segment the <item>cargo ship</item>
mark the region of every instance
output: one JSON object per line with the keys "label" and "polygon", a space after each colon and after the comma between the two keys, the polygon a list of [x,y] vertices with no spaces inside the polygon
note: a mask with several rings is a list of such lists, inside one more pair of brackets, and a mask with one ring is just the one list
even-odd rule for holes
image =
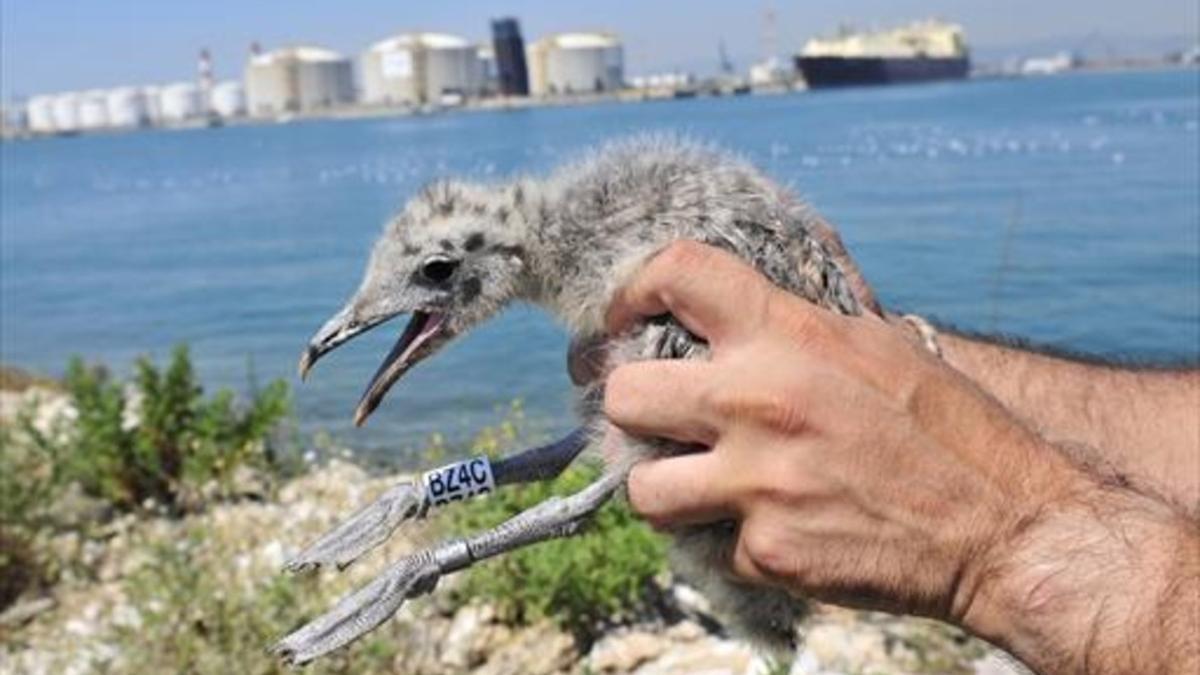
{"label": "cargo ship", "polygon": [[860,32],[844,29],[835,37],[810,39],[796,58],[796,63],[809,88],[890,84],[959,79],[965,78],[970,70],[969,52],[962,28],[957,25],[929,19],[890,30],[867,32]]}

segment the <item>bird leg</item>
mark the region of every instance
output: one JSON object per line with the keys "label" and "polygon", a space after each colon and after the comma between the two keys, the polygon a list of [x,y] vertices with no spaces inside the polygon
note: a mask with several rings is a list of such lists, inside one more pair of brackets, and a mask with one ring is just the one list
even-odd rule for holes
{"label": "bird leg", "polygon": [[473,536],[451,540],[404,557],[372,582],[340,600],[333,609],[282,639],[272,650],[290,664],[303,664],[351,642],[374,629],[393,615],[407,599],[433,591],[442,576],[468,567],[479,561],[539,542],[574,535],[625,481],[626,471],[605,474],[580,492],[568,497],[553,497],[517,515],[495,528]]}
{"label": "bird leg", "polygon": [[580,427],[558,441],[530,449],[494,462],[483,456],[425,472],[420,480],[407,479],[387,490],[379,497],[309,545],[285,564],[285,570],[296,572],[332,565],[341,570],[387,540],[400,524],[410,519],[424,517],[432,507],[444,505],[488,493],[498,486],[544,480],[556,477],[587,447],[588,432]]}

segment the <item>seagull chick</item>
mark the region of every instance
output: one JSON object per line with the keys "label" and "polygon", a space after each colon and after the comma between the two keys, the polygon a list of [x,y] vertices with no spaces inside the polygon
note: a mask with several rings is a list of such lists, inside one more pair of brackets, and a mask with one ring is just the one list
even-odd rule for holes
{"label": "seagull chick", "polygon": [[[777,285],[832,311],[849,315],[879,311],[873,300],[855,295],[853,273],[836,263],[845,253],[830,227],[793,195],[746,162],[711,147],[670,137],[644,136],[610,144],[542,179],[523,178],[497,186],[445,180],[426,187],[389,222],[373,251],[361,286],[341,311],[316,332],[299,363],[302,376],[324,355],[347,341],[404,313],[409,322],[371,380],[354,415],[361,425],[405,371],[518,300],[537,304],[559,319],[577,341],[603,334],[605,309],[616,291],[652,256],[677,240],[694,240],[726,249],[748,261]],[[610,460],[598,481],[570,497],[549,499],[494,529],[405,556],[372,582],[340,601],[331,611],[284,638],[274,649],[290,662],[304,663],[357,639],[391,617],[406,599],[431,591],[442,576],[520,547],[573,534],[624,485],[630,467],[643,458],[694,451],[694,447],[653,439],[626,437],[621,458]],[[476,457],[426,472],[418,479],[401,483],[304,550],[287,565],[293,572],[327,565],[342,568],[382,542],[405,520],[423,517],[429,510],[519,483],[554,478],[585,449],[597,447],[604,428],[602,381],[579,388],[580,427],[559,441],[498,460]],[[736,536],[732,522],[673,531],[675,558],[706,594],[746,635],[772,645],[789,645],[806,604],[781,592],[739,584],[721,573]],[[610,344],[605,371],[633,359],[708,358],[707,344],[667,315]]]}

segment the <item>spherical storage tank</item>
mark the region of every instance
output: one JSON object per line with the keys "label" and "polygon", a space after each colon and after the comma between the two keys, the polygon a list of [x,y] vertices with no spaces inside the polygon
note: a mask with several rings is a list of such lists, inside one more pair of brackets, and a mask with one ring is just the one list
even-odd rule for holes
{"label": "spherical storage tank", "polygon": [[361,56],[364,102],[377,105],[430,103],[439,101],[444,94],[456,94],[468,97],[480,94],[483,87],[483,69],[477,47],[461,37],[441,33],[416,32],[397,35],[375,43]]}
{"label": "spherical storage tank", "polygon": [[142,126],[149,120],[146,98],[142,91],[134,87],[120,87],[107,91],[106,96],[106,105],[110,126],[117,128],[130,128]]}
{"label": "spherical storage tank", "polygon": [[52,112],[55,132],[68,132],[77,131],[80,125],[79,118],[79,110],[80,102],[79,95],[75,93],[64,93],[54,97],[52,104]]}
{"label": "spherical storage tank", "polygon": [[324,48],[308,46],[296,46],[253,55],[247,66],[245,78],[245,89],[249,113],[253,115],[274,115],[290,112],[305,112],[329,108],[352,102],[354,97],[353,69],[350,61],[336,52]]}
{"label": "spherical storage tank", "polygon": [[110,124],[105,91],[93,90],[80,94],[78,111],[79,125],[81,129],[93,130],[107,128]]}
{"label": "spherical storage tank", "polygon": [[164,86],[159,93],[159,100],[162,118],[166,121],[172,121],[176,122],[198,117],[204,112],[199,89],[196,84],[189,82],[180,82]]}
{"label": "spherical storage tank", "polygon": [[244,86],[238,81],[225,81],[214,85],[211,91],[210,104],[213,111],[222,117],[228,118],[243,115],[246,111],[246,100]]}
{"label": "spherical storage tank", "polygon": [[535,95],[546,95],[611,91],[620,89],[623,85],[623,50],[620,42],[613,34],[603,33],[578,32],[547,36],[531,44],[528,49],[528,58],[531,92]]}
{"label": "spherical storage tank", "polygon": [[35,133],[53,133],[56,129],[54,111],[54,97],[45,95],[31,97],[27,103],[27,115],[29,130]]}

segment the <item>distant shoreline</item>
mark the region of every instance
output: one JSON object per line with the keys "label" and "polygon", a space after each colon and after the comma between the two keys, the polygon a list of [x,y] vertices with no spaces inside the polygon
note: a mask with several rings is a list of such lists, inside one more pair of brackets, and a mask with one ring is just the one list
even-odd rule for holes
{"label": "distant shoreline", "polygon": [[[86,136],[110,136],[152,131],[180,131],[212,128],[288,124],[311,121],[430,117],[459,112],[491,112],[560,107],[586,106],[610,103],[638,103],[705,98],[724,98],[743,95],[768,96],[803,93],[809,91],[802,83],[777,85],[744,90],[701,85],[678,89],[625,89],[618,92],[537,98],[529,97],[495,97],[470,101],[458,106],[427,106],[419,108],[379,107],[356,105],[271,117],[243,116],[216,120],[196,119],[178,123],[132,128],[111,128],[58,133],[6,132],[0,139],[4,141],[32,140]],[[1032,75],[985,70],[975,71],[962,82],[1001,80],[1034,79],[1080,75],[1187,70],[1197,70],[1196,64],[1161,62],[1116,62],[1100,64],[1085,64],[1060,73]],[[874,87],[854,87],[859,90],[868,88],[887,89],[904,85],[883,85]]]}

